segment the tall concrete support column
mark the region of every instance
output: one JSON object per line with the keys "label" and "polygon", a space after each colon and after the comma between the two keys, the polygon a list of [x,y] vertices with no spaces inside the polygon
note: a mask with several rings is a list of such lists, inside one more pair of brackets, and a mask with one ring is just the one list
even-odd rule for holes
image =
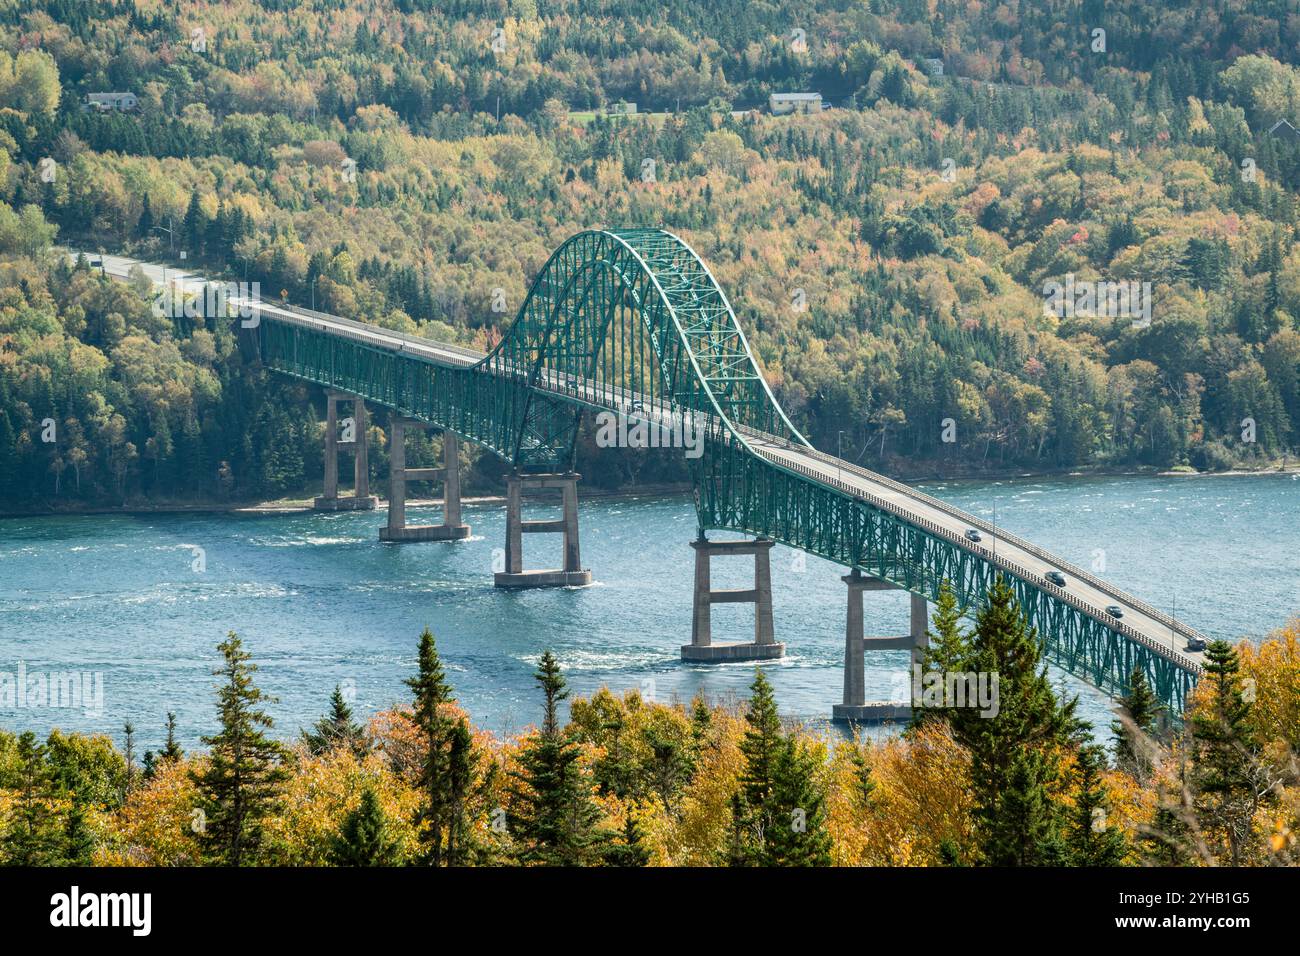
{"label": "tall concrete support column", "polygon": [[328,500],[338,499],[338,421],[337,408],[338,396],[330,391],[327,395],[327,407],[324,449],[324,477],[322,498]]}
{"label": "tall concrete support column", "polygon": [[848,586],[848,601],[843,682],[843,706],[862,706],[865,702],[864,629],[863,597],[866,581],[858,569],[853,569],[850,574],[841,578]]}
{"label": "tall concrete support column", "polygon": [[469,535],[469,527],[461,524],[461,505],[459,471],[459,441],[454,432],[444,431],[443,438],[444,525],[454,527],[465,527],[465,536]]}
{"label": "tall concrete support column", "polygon": [[[461,523],[458,443],[453,433],[443,432],[443,468],[407,468],[405,442],[407,430],[427,428],[425,423],[394,416],[390,424],[388,521],[386,527],[380,529],[379,538],[384,541],[440,541],[464,539],[470,535],[470,527]],[[443,523],[439,525],[407,525],[406,520],[406,482],[415,480],[442,481],[444,489]]]}
{"label": "tall concrete support column", "polygon": [[[517,473],[507,476],[506,515],[507,519],[504,569],[494,574],[495,586],[505,588],[568,587],[585,586],[591,584],[591,571],[581,568],[578,531],[577,483],[581,475],[571,473],[524,475]],[[563,566],[559,569],[523,570],[523,535],[528,533],[559,533],[563,536],[562,553]],[[527,493],[560,491],[561,518],[557,520],[523,520],[523,498]]]}
{"label": "tall concrete support column", "polygon": [[[314,510],[332,511],[353,510],[374,510],[378,500],[369,493],[368,468],[367,415],[363,398],[340,392],[328,391],[326,397],[327,404],[325,436],[324,478],[322,495],[313,500]],[[341,445],[354,452],[354,486],[352,496],[339,495],[338,456]],[[351,440],[341,441],[339,435],[338,404],[341,400],[353,403]]]}
{"label": "tall concrete support column", "polygon": [[[770,555],[774,542],[767,539],[724,541],[712,542],[702,536],[690,544],[695,552],[695,571],[691,644],[681,646],[681,660],[699,662],[778,659],[784,655],[785,645],[775,641],[773,624]],[[713,643],[711,629],[711,608],[714,603],[751,603],[755,606],[754,641],[745,643]],[[713,555],[753,556],[755,564],[754,588],[750,589],[712,589],[711,584],[711,559]]]}
{"label": "tall concrete support column", "polygon": [[354,447],[354,496],[360,498],[369,498],[368,443],[368,417],[364,399],[358,396],[353,399],[353,413],[355,434]]}
{"label": "tall concrete support column", "polygon": [[896,590],[895,585],[881,579],[864,576],[858,569],[854,569],[842,579],[848,587],[843,692],[843,701],[833,706],[833,719],[860,723],[904,721],[910,720],[912,709],[911,693],[906,701],[866,701],[865,696],[865,652],[881,650],[910,650],[908,686],[912,686],[911,668],[921,662],[928,642],[927,630],[928,620],[926,599],[919,595],[911,595],[909,633],[902,637],[865,637],[863,591]]}

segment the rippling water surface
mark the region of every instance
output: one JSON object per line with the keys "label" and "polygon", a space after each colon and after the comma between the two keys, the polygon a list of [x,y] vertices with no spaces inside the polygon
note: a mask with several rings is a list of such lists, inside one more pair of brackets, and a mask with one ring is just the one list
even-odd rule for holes
{"label": "rippling water surface", "polygon": [[[516,732],[540,716],[532,668],[542,648],[554,649],[576,694],[587,694],[599,687],[652,689],[660,700],[741,695],[752,677],[752,665],[685,665],[678,658],[678,645],[689,642],[694,518],[688,498],[585,500],[581,506],[583,562],[594,570],[595,585],[578,590],[505,592],[492,588],[493,550],[503,543],[504,513],[500,505],[466,506],[475,535],[465,542],[388,545],[376,541],[384,512],[342,514],[89,516],[0,519],[0,673],[80,670],[103,673],[104,710],[0,707],[0,727],[46,731],[52,726],[119,735],[124,720],[135,722],[142,749],[157,746],[166,710],[176,711],[183,743],[192,747],[215,723],[211,673],[217,642],[231,629],[239,631],[260,666],[259,683],[280,700],[270,708],[280,734],[291,736],[322,713],[335,683],[355,689],[354,707],[362,716],[404,699],[420,629],[432,627],[457,695],[479,724],[498,732]],[[1300,609],[1300,479],[1255,476],[1196,478],[1090,478],[929,484],[925,490],[987,517],[1085,567],[1104,562],[1103,575],[1214,636],[1263,635]],[[841,693],[845,591],[838,567],[778,546],[773,555],[775,624],[789,656],[766,666],[784,714],[823,721]],[[901,593],[867,594],[867,633],[906,633],[908,600]],[[899,694],[906,652],[879,652],[868,657],[867,697],[882,699]],[[715,639],[750,639],[752,609],[739,605],[714,608]],[[526,567],[558,564],[559,538],[546,534],[525,539]],[[1100,726],[1110,721],[1106,699],[1071,679],[1054,675],[1083,698],[1083,714]],[[753,563],[715,558],[715,587],[744,587]]]}

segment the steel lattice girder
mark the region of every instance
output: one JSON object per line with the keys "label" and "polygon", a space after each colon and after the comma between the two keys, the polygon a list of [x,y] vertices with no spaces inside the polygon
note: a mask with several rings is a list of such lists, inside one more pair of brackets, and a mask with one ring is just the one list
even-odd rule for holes
{"label": "steel lattice girder", "polygon": [[714,435],[697,464],[696,499],[701,528],[734,530],[765,536],[892,583],[935,602],[945,580],[950,583],[959,604],[972,614],[983,604],[997,575],[1006,577],[1030,626],[1035,628],[1046,657],[1067,671],[1112,695],[1126,693],[1133,668],[1141,668],[1153,690],[1173,714],[1181,713],[1196,677],[1149,648],[1130,639],[1027,581],[891,512],[758,457],[738,443]]}
{"label": "steel lattice girder", "polygon": [[[691,462],[700,529],[727,529],[764,535],[846,566],[862,570],[934,601],[946,579],[965,608],[981,607],[996,574],[1006,571],[886,510],[762,458],[748,445],[745,428],[810,448],[772,396],[725,296],[700,258],[681,239],[660,230],[581,232],[559,247],[538,276],[506,337],[475,366],[443,365],[417,354],[370,346],[354,338],[263,316],[258,333],[263,362],[278,371],[363,397],[481,444],[522,471],[571,468],[582,407],[622,411],[635,419],[692,415],[706,424],[703,457]],[[1031,626],[1036,628],[1048,659],[1110,694],[1126,692],[1132,668],[1140,666],[1157,695],[1175,713],[1181,712],[1196,676],[1018,576],[1006,575]]]}

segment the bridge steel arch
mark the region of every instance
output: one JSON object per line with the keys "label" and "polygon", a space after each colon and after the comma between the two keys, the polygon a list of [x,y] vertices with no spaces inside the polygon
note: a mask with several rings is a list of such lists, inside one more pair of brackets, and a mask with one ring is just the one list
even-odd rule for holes
{"label": "bridge steel arch", "polygon": [[456,357],[435,359],[400,344],[395,347],[272,317],[260,321],[258,335],[262,361],[277,371],[346,391],[479,443],[524,472],[571,469],[583,409],[611,410],[655,424],[681,423],[704,431],[704,452],[691,466],[700,531],[726,529],[763,536],[886,580],[934,602],[945,580],[970,614],[982,604],[997,575],[1006,577],[1050,660],[1109,694],[1123,693],[1136,666],[1168,707],[1180,713],[1198,676],[1121,622],[1111,622],[1068,592],[916,515],[773,453],[772,448],[817,454],[775,400],[724,292],[699,256],[679,237],[658,228],[577,233],[558,248],[540,271],[509,330],[488,355],[455,349]]}

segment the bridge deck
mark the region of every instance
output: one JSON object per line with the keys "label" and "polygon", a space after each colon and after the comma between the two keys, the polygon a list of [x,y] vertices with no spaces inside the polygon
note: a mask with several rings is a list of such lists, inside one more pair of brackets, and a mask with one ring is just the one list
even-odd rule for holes
{"label": "bridge deck", "polygon": [[[1141,600],[986,521],[893,480],[803,446],[787,444],[745,429],[740,429],[751,448],[765,459],[826,485],[854,494],[950,540],[953,545],[990,561],[1052,593],[1090,617],[1144,645],[1184,670],[1199,674],[1204,654],[1185,649],[1188,638],[1204,636]],[[233,305],[256,305],[263,318],[326,329],[333,335],[356,339],[376,348],[401,352],[433,363],[464,368],[487,358],[483,352],[408,335],[322,313],[261,300],[255,303],[234,299]],[[103,272],[122,279],[137,264],[153,283],[179,284],[189,291],[199,289],[206,280],[200,275],[115,256],[103,255]],[[593,404],[627,407],[637,397],[631,393],[610,394],[550,375],[540,376],[536,387]],[[1044,579],[1045,573],[1054,569],[1066,575],[1067,587],[1059,588]],[[1123,609],[1123,619],[1117,621],[1104,610],[1112,604]],[[977,528],[983,539],[977,543],[965,538],[967,528]]]}

